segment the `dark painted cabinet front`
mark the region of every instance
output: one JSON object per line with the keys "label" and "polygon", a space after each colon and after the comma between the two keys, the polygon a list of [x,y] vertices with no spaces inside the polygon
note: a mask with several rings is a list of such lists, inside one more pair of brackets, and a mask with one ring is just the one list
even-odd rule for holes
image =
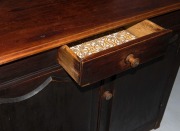
{"label": "dark painted cabinet front", "polygon": [[[57,78],[52,75],[47,77],[47,79],[41,80],[35,79],[16,86],[29,86],[33,83],[38,83],[38,81],[42,81],[36,88],[29,92],[12,98],[8,98],[8,96],[4,96],[0,98],[0,131],[81,131],[95,131],[96,127],[97,120],[98,102],[98,88],[94,88],[90,87],[87,89],[80,88],[66,75],[64,71],[60,70],[59,73],[59,77]],[[10,92],[7,88],[6,92],[10,94]],[[4,91],[0,91],[2,95]]]}

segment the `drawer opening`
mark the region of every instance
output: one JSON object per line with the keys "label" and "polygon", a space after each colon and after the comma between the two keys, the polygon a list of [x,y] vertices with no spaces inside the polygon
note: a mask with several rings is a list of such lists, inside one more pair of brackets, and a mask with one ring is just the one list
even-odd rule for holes
{"label": "drawer opening", "polygon": [[169,38],[172,30],[165,29],[147,20],[143,21],[132,25],[130,25],[123,27],[118,31],[114,33],[105,35],[101,37],[95,38],[89,41],[82,43],[78,45],[74,45],[70,47],[66,45],[59,48],[58,55],[58,59],[59,63],[78,84],[83,87],[90,84],[94,83],[126,70],[132,68],[149,61],[160,56],[164,54],[168,43],[167,41]]}
{"label": "drawer opening", "polygon": [[155,24],[150,21],[146,20],[143,21],[136,24],[131,25],[124,27],[123,28],[123,29],[119,31],[96,39],[86,42],[70,47],[70,50],[74,53],[76,54],[79,59],[83,59],[91,55],[108,49],[119,45],[124,44],[128,42],[144,36],[157,32],[163,30],[163,28]]}

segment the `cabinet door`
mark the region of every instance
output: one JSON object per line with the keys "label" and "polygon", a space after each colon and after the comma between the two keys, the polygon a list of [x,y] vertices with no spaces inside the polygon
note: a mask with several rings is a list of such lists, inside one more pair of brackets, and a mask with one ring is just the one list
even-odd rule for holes
{"label": "cabinet door", "polygon": [[[0,130],[3,131],[95,131],[96,127],[97,120],[98,96],[98,88],[94,88],[99,85],[94,85],[90,87],[86,88],[80,88],[68,77],[64,71],[61,70],[55,73],[54,73],[49,76],[37,78],[15,85],[10,86],[6,89],[0,91]],[[54,77],[55,74],[58,74],[58,77]],[[27,92],[28,88],[30,90]]]}
{"label": "cabinet door", "polygon": [[[110,116],[108,121],[107,131],[140,131],[149,130],[158,126],[159,122],[158,120],[161,116],[166,104],[168,95],[169,95],[171,87],[167,85],[169,80],[172,65],[173,61],[173,55],[175,58],[175,48],[170,46],[168,54],[164,57],[158,58],[135,69],[130,70],[118,75],[113,81],[106,84],[104,88],[111,91],[112,89],[113,97],[111,100],[112,105],[108,115]],[[166,101],[163,102],[164,97],[166,97]]]}
{"label": "cabinet door", "polygon": [[159,62],[151,64],[146,67],[139,68],[133,75],[129,71],[126,75],[121,75],[118,79],[114,81],[114,94],[111,118],[110,123],[110,131],[119,131],[120,128],[121,130],[122,131],[132,131],[140,129],[143,125],[150,123],[153,123],[153,127],[155,124],[156,119],[158,116],[158,114],[160,110],[162,94],[165,85],[167,80],[167,76],[165,77],[164,78],[165,72],[160,68],[162,67],[157,65],[161,63],[157,63]]}

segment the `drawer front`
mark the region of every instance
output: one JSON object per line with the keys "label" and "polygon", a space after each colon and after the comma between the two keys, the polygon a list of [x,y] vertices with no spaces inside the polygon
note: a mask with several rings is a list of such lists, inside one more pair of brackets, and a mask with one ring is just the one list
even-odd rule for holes
{"label": "drawer front", "polygon": [[[99,52],[85,57],[83,59],[78,57],[68,46],[64,46],[59,49],[59,53],[58,58],[59,62],[62,66],[72,77],[80,86],[84,86],[98,81],[104,79],[113,75],[121,72],[128,69],[133,68],[141,64],[151,60],[157,57],[161,56],[165,53],[167,45],[168,45],[168,39],[170,36],[171,32],[172,31],[161,28],[148,27],[142,23],[143,27],[145,27],[145,29],[141,29],[141,28],[138,23],[136,27],[132,26],[127,29],[131,32],[135,32],[136,36],[140,36],[136,39],[128,42],[108,49]],[[154,28],[154,32],[149,33],[148,29],[152,30],[150,29]],[[149,24],[152,24],[147,26],[155,26],[151,23]],[[148,35],[143,35],[146,34]]]}

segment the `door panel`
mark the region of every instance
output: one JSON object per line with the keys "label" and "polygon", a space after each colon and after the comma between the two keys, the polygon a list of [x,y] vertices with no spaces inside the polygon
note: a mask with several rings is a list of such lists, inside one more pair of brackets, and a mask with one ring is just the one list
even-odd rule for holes
{"label": "door panel", "polygon": [[[172,59],[169,59],[167,55],[166,58],[162,57],[154,60],[150,62],[139,67],[140,68],[130,70],[121,74],[113,81],[114,85],[114,87],[111,114],[109,129],[109,131],[119,131],[120,128],[121,130],[122,131],[133,131],[135,130],[140,131],[141,129],[145,130],[143,127],[145,124],[148,129],[154,128],[161,108],[165,108],[163,104],[161,104],[164,92],[169,78],[170,68],[169,68],[172,62]],[[149,126],[147,125],[151,125],[151,127]]]}

